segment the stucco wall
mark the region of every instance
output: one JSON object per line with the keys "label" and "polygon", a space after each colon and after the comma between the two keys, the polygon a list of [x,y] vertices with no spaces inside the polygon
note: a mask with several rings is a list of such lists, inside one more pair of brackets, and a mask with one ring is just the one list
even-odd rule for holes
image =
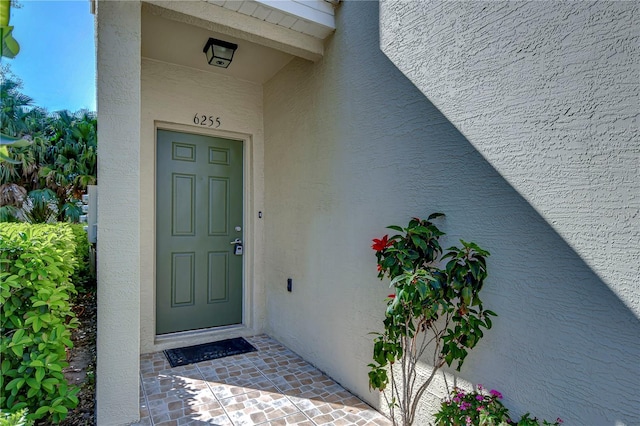
{"label": "stucco wall", "polygon": [[[636,368],[640,353],[640,323],[637,317],[529,203],[494,168],[447,119],[379,50],[377,2],[343,2],[337,12],[337,33],[326,42],[325,57],[316,64],[296,59],[264,86],[265,159],[265,261],[268,332],[372,404],[379,405],[379,398],[368,390],[366,365],[371,361],[372,336],[366,334],[380,328],[389,283],[378,281],[371,239],[383,235],[388,224],[406,224],[410,217],[441,211],[448,215],[441,225],[453,245],[459,238],[474,241],[491,252],[488,281],[483,292],[486,307],[499,313],[493,328],[468,358],[458,378],[460,383],[480,383],[504,392],[506,405],[516,414],[530,413],[551,420],[561,416],[568,425],[634,424],[640,416],[640,371]],[[443,392],[442,386],[426,397],[418,424],[426,424],[429,414],[436,411]],[[286,292],[286,278],[293,278],[293,292]]]}
{"label": "stucco wall", "polygon": [[97,382],[97,422],[101,425],[121,425],[137,420],[139,413],[139,335],[138,331],[140,294],[139,279],[139,193],[140,81],[140,1],[99,2],[96,21],[97,45],[97,108],[99,125],[98,132],[98,178],[100,182],[98,204],[98,256],[97,273],[98,285]]}
{"label": "stucco wall", "polygon": [[386,54],[487,159],[534,207],[633,311],[640,317],[640,293],[637,288],[640,277],[640,132],[638,124],[640,95],[640,2],[413,2],[388,0],[381,3],[381,46]]}
{"label": "stucco wall", "polygon": [[[249,335],[261,331],[265,316],[262,277],[262,221],[257,220],[257,211],[263,206],[263,128],[262,85],[243,81],[229,77],[147,59],[142,60],[142,113],[140,135],[140,181],[141,323],[141,347],[143,353],[155,351],[167,347],[155,343],[155,129],[155,122],[170,123],[173,129],[180,131],[210,134],[225,137],[245,139],[245,217],[244,221],[245,263],[245,290],[249,295],[245,318]],[[196,113],[220,117],[221,126],[214,130],[193,124],[193,118]],[[170,346],[191,345],[213,340],[210,335],[180,337],[167,344]],[[235,335],[243,331],[234,330]]]}

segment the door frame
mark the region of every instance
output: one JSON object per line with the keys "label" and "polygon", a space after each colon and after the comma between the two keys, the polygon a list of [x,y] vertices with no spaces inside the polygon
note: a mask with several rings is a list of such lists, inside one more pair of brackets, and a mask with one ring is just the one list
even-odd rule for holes
{"label": "door frame", "polygon": [[[216,339],[220,339],[234,336],[251,335],[254,323],[254,275],[256,236],[254,229],[255,225],[253,215],[249,213],[254,211],[252,162],[253,154],[253,144],[251,135],[243,133],[223,130],[206,128],[155,120],[153,132],[154,144],[154,154],[153,158],[154,182],[153,196],[154,202],[153,228],[153,297],[152,301],[154,344],[156,350],[161,350],[188,345],[203,343]],[[156,293],[157,289],[156,272],[156,247],[157,241],[155,232],[156,226],[157,162],[157,130],[165,130],[177,132],[236,140],[242,143],[243,153],[243,216],[242,220],[243,232],[242,285],[242,322],[238,324],[157,335],[155,331],[156,315]]]}

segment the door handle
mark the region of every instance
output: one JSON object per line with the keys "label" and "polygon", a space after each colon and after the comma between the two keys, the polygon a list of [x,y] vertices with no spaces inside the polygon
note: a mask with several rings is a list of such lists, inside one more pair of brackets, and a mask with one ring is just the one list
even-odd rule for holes
{"label": "door handle", "polygon": [[242,241],[238,238],[237,238],[233,241],[229,243],[232,245],[242,244]]}

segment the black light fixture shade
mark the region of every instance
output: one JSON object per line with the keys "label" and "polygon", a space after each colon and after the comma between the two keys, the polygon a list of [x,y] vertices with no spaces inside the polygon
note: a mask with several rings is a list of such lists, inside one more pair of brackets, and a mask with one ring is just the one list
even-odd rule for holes
{"label": "black light fixture shade", "polygon": [[238,47],[238,45],[236,44],[212,38],[209,38],[202,51],[206,54],[208,64],[224,68],[228,68]]}

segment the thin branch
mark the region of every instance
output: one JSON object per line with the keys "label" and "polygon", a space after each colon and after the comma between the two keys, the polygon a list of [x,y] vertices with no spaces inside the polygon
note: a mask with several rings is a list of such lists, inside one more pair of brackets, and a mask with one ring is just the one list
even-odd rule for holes
{"label": "thin branch", "polygon": [[434,365],[431,373],[427,380],[421,385],[417,392],[412,404],[411,409],[412,417],[414,416],[417,409],[418,402],[419,402],[422,396],[428,387],[431,383],[437,372],[444,365],[444,361],[441,361],[438,365]]}

